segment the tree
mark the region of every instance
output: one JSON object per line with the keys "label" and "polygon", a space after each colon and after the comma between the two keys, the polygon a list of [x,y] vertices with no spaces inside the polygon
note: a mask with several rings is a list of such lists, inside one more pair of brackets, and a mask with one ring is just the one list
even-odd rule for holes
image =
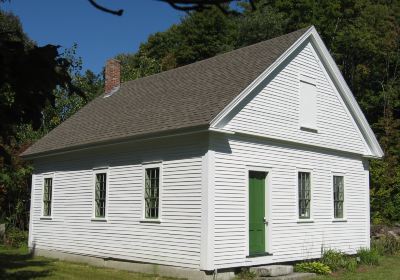
{"label": "tree", "polygon": [[67,58],[61,57],[58,51],[59,46],[49,45],[40,48],[24,34],[18,18],[10,13],[6,13],[0,10],[0,116],[1,120],[0,125],[0,165],[4,164],[4,159],[9,161],[7,147],[13,140],[18,126],[22,124],[31,124],[36,130],[42,125],[42,111],[49,104],[54,105],[55,99],[54,90],[59,87],[69,92],[69,94],[76,93],[83,95],[72,83],[72,79],[69,73],[71,63]]}
{"label": "tree", "polygon": [[[0,11],[0,116],[2,120],[0,124],[1,133],[0,142],[1,151],[0,158],[0,222],[6,222],[10,226],[27,229],[29,218],[30,184],[32,168],[29,163],[20,158],[19,154],[33,142],[67,118],[99,93],[102,88],[102,79],[89,71],[84,74],[80,74],[81,60],[76,57],[75,52],[76,46],[60,54],[57,46],[48,45],[44,47],[38,47],[24,34],[18,18],[11,14]],[[86,92],[86,96],[74,94]]]}

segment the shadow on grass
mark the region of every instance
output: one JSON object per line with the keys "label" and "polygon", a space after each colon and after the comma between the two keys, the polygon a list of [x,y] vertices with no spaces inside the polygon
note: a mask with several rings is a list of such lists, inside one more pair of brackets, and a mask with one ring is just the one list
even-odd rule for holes
{"label": "shadow on grass", "polygon": [[50,260],[45,260],[35,259],[31,253],[27,252],[23,252],[19,249],[12,249],[8,250],[0,250],[0,279],[5,280],[13,279],[24,280],[40,278],[48,276],[51,272],[52,268],[51,263],[53,262]]}

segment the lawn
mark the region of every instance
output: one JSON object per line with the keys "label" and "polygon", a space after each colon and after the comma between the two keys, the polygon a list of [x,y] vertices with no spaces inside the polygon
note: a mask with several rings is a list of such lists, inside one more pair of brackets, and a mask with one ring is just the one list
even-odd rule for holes
{"label": "lawn", "polygon": [[[106,280],[111,279],[148,280],[152,279],[163,280],[174,280],[174,278],[169,278],[128,272],[111,269],[99,268],[83,264],[66,262],[40,257],[32,258],[26,249],[14,249],[6,248],[0,245],[0,279],[4,280],[9,279],[21,280],[34,279],[82,279],[86,280],[91,279],[102,279]],[[352,273],[348,272],[336,273],[329,276],[321,276],[315,279],[320,280],[342,279],[345,280],[400,280],[400,256],[394,256],[390,257],[381,257],[379,266],[360,266],[357,271]]]}
{"label": "lawn", "polygon": [[0,280],[13,279],[17,280],[38,279],[82,279],[86,280],[91,279],[102,280],[111,279],[148,280],[152,279],[163,280],[174,280],[174,278],[159,277],[150,275],[122,271],[111,269],[99,268],[83,264],[66,262],[40,257],[32,258],[27,249],[10,249],[0,245]]}
{"label": "lawn", "polygon": [[400,280],[400,256],[386,256],[380,258],[380,266],[360,266],[355,273],[346,272],[336,273],[332,275],[326,276],[320,276],[315,280],[330,280],[334,279],[347,280]]}

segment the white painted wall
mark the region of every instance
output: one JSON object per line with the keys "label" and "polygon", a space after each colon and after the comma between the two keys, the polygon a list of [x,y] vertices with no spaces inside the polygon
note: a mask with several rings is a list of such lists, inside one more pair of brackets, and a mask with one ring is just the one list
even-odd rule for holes
{"label": "white painted wall", "polygon": [[[288,63],[282,65],[272,77],[267,79],[261,90],[256,91],[252,94],[253,98],[249,101],[244,102],[238,113],[223,122],[223,128],[239,132],[258,134],[267,137],[314,145],[328,148],[337,149],[362,154],[366,152],[366,148],[364,144],[359,131],[345,106],[343,101],[318,58],[311,43],[307,43],[302,46],[289,58]],[[300,130],[299,95],[300,80],[308,77],[315,83],[317,88],[317,127],[318,133]]]}
{"label": "white painted wall", "polygon": [[[321,63],[310,42],[306,42],[270,77],[269,77],[217,126],[237,134],[225,136],[216,133],[210,148],[215,151],[214,214],[215,220],[213,261],[216,268],[291,261],[303,259],[321,257],[321,248],[334,248],[353,254],[358,248],[369,246],[369,193],[368,174],[361,155],[366,154],[366,147],[359,130],[346,107],[341,97]],[[271,170],[267,176],[269,200],[268,252],[274,255],[254,258],[245,258],[248,254],[248,170],[253,168]],[[317,115],[316,130],[302,130],[300,120],[300,81],[305,80],[317,86]],[[300,223],[298,219],[297,184],[297,171],[306,169],[312,172],[312,223]],[[344,174],[345,178],[345,221],[333,221],[333,195],[332,176],[334,172]]]}
{"label": "white painted wall", "polygon": [[[31,235],[30,241],[37,248],[109,258],[115,258],[199,269],[200,261],[202,170],[202,158],[207,149],[207,138],[198,135],[190,137],[168,138],[155,141],[148,141],[144,144],[135,143],[103,148],[43,159],[35,161],[35,173],[33,177],[33,197]],[[142,162],[162,160],[163,169],[162,202],[162,215],[160,224],[148,223],[141,223],[143,197]],[[91,222],[94,189],[92,168],[108,166],[108,191],[107,222]],[[54,173],[52,221],[40,219],[42,211],[42,193],[44,173]]]}
{"label": "white painted wall", "polygon": [[[369,191],[367,177],[361,157],[339,152],[335,153],[315,148],[306,148],[300,149],[294,145],[280,143],[256,138],[218,135],[212,142],[215,153],[215,188],[214,192],[215,206],[215,221],[214,264],[216,268],[223,268],[238,266],[290,261],[311,258],[317,258],[321,256],[321,247],[338,249],[348,253],[354,253],[358,248],[369,246],[369,232],[367,226],[369,222],[369,210],[368,201]],[[248,170],[250,166],[270,170],[267,191],[270,195],[269,206],[269,252],[274,256],[248,258],[248,189],[247,182]],[[312,171],[312,205],[311,209],[312,223],[299,223],[298,217],[297,190],[297,173],[299,169],[307,169]],[[345,175],[345,217],[347,221],[341,222],[333,222],[333,199],[332,172],[338,172]]]}

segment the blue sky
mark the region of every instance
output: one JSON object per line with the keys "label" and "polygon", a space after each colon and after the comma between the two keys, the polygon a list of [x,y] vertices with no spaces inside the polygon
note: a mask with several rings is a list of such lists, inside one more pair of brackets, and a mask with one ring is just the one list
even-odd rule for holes
{"label": "blue sky", "polygon": [[96,73],[100,72],[106,60],[120,53],[136,52],[141,42],[145,42],[149,35],[158,31],[163,31],[173,24],[179,22],[184,13],[173,9],[168,4],[155,0],[97,0],[98,3],[113,9],[124,8],[124,14],[120,17],[104,13],[91,6],[87,0],[11,0],[11,2],[0,4],[2,9],[11,11],[20,18],[25,32],[40,45],[51,44],[60,45],[67,48],[72,46],[75,41],[78,45],[78,55],[82,57],[84,70],[89,68]]}

